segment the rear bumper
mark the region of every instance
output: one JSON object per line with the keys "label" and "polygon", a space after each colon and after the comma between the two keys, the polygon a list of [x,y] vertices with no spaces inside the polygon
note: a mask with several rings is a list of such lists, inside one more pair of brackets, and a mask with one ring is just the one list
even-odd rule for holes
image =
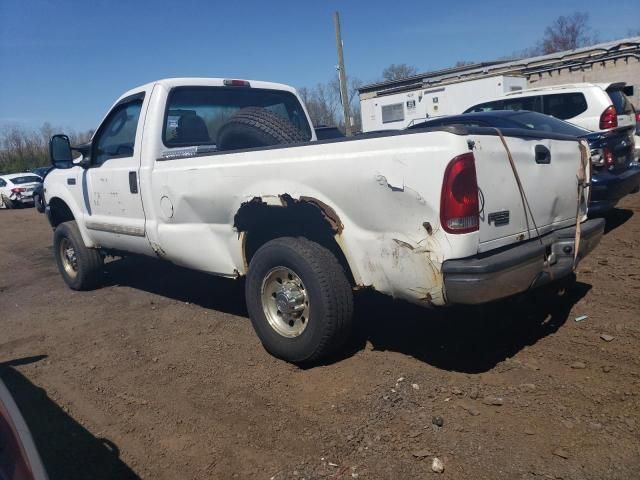
{"label": "rear bumper", "polygon": [[13,194],[8,198],[14,202],[22,204],[30,204],[34,203],[34,199],[32,195],[26,196],[28,195],[17,195]]}
{"label": "rear bumper", "polygon": [[[489,252],[485,254],[463,259],[445,261],[442,266],[446,299],[448,304],[480,304],[506,297],[535,288],[570,275],[573,271],[575,226],[558,230],[541,237],[542,243],[538,239],[528,241],[495,253]],[[578,260],[582,259],[597,246],[604,232],[605,223],[603,219],[593,219],[582,223],[581,227],[582,231],[578,255]]]}
{"label": "rear bumper", "polygon": [[633,192],[640,184],[640,167],[635,164],[631,168],[619,174],[614,174],[609,172],[605,172],[594,174],[592,179],[591,196],[591,201],[589,205],[589,215],[596,215],[604,213],[614,207],[618,201],[628,194]]}

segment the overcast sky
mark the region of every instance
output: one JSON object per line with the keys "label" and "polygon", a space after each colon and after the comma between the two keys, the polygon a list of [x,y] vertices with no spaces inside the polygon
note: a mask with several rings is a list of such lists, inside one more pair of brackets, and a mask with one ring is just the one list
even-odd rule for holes
{"label": "overcast sky", "polygon": [[213,0],[84,0],[0,0],[0,123],[18,123],[35,128],[46,122],[79,130],[95,128],[114,100],[127,89],[159,78],[182,76],[232,77],[276,81],[298,86],[311,86],[334,77],[336,59],[332,12],[341,11],[347,73],[369,83],[379,79],[382,69],[392,63],[408,63],[423,71],[448,67],[460,60],[484,61],[501,57],[534,45],[554,18],[581,10],[590,13],[590,24],[603,41],[625,37],[631,29],[639,29],[640,0],[595,1],[587,0],[516,2],[510,0],[454,1],[299,0],[295,1]]}

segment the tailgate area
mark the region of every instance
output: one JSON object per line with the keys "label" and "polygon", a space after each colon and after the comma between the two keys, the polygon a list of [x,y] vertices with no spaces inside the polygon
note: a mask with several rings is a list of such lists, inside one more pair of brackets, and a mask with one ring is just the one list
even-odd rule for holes
{"label": "tailgate area", "polygon": [[575,224],[578,201],[578,182],[577,178],[581,157],[578,140],[570,137],[555,138],[552,133],[548,139],[530,135],[522,135],[520,131],[509,132],[505,129],[503,133],[512,156],[531,210],[526,209],[504,146],[497,135],[472,135],[480,198],[479,252],[485,252],[511,244],[537,238],[536,227],[541,235]]}

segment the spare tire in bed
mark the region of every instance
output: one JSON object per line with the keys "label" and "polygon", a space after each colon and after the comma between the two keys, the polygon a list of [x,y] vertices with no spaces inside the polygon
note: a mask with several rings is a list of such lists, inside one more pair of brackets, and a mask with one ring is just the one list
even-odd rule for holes
{"label": "spare tire in bed", "polygon": [[303,142],[307,140],[299,130],[291,123],[279,115],[260,107],[247,107],[240,110],[229,119],[218,131],[216,144],[217,150],[231,150]]}

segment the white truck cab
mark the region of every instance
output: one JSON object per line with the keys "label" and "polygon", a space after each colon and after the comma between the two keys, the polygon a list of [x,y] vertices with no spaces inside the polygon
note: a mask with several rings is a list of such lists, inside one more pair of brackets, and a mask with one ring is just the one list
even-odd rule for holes
{"label": "white truck cab", "polygon": [[275,83],[224,79],[181,78],[157,81],[126,92],[110,109],[88,145],[74,147],[81,155],[74,160],[67,136],[52,136],[50,151],[55,169],[45,179],[46,212],[54,231],[54,253],[61,274],[71,289],[93,289],[100,284],[104,255],[140,254],[157,257],[181,266],[233,278],[246,276],[246,304],[255,329],[266,349],[278,357],[297,363],[316,362],[339,346],[348,335],[352,319],[352,289],[368,288],[425,306],[481,303],[512,295],[570,275],[578,261],[598,244],[604,228],[602,220],[585,220],[590,166],[585,150],[575,138],[543,132],[454,127],[383,133],[317,141],[306,109],[293,88]]}

